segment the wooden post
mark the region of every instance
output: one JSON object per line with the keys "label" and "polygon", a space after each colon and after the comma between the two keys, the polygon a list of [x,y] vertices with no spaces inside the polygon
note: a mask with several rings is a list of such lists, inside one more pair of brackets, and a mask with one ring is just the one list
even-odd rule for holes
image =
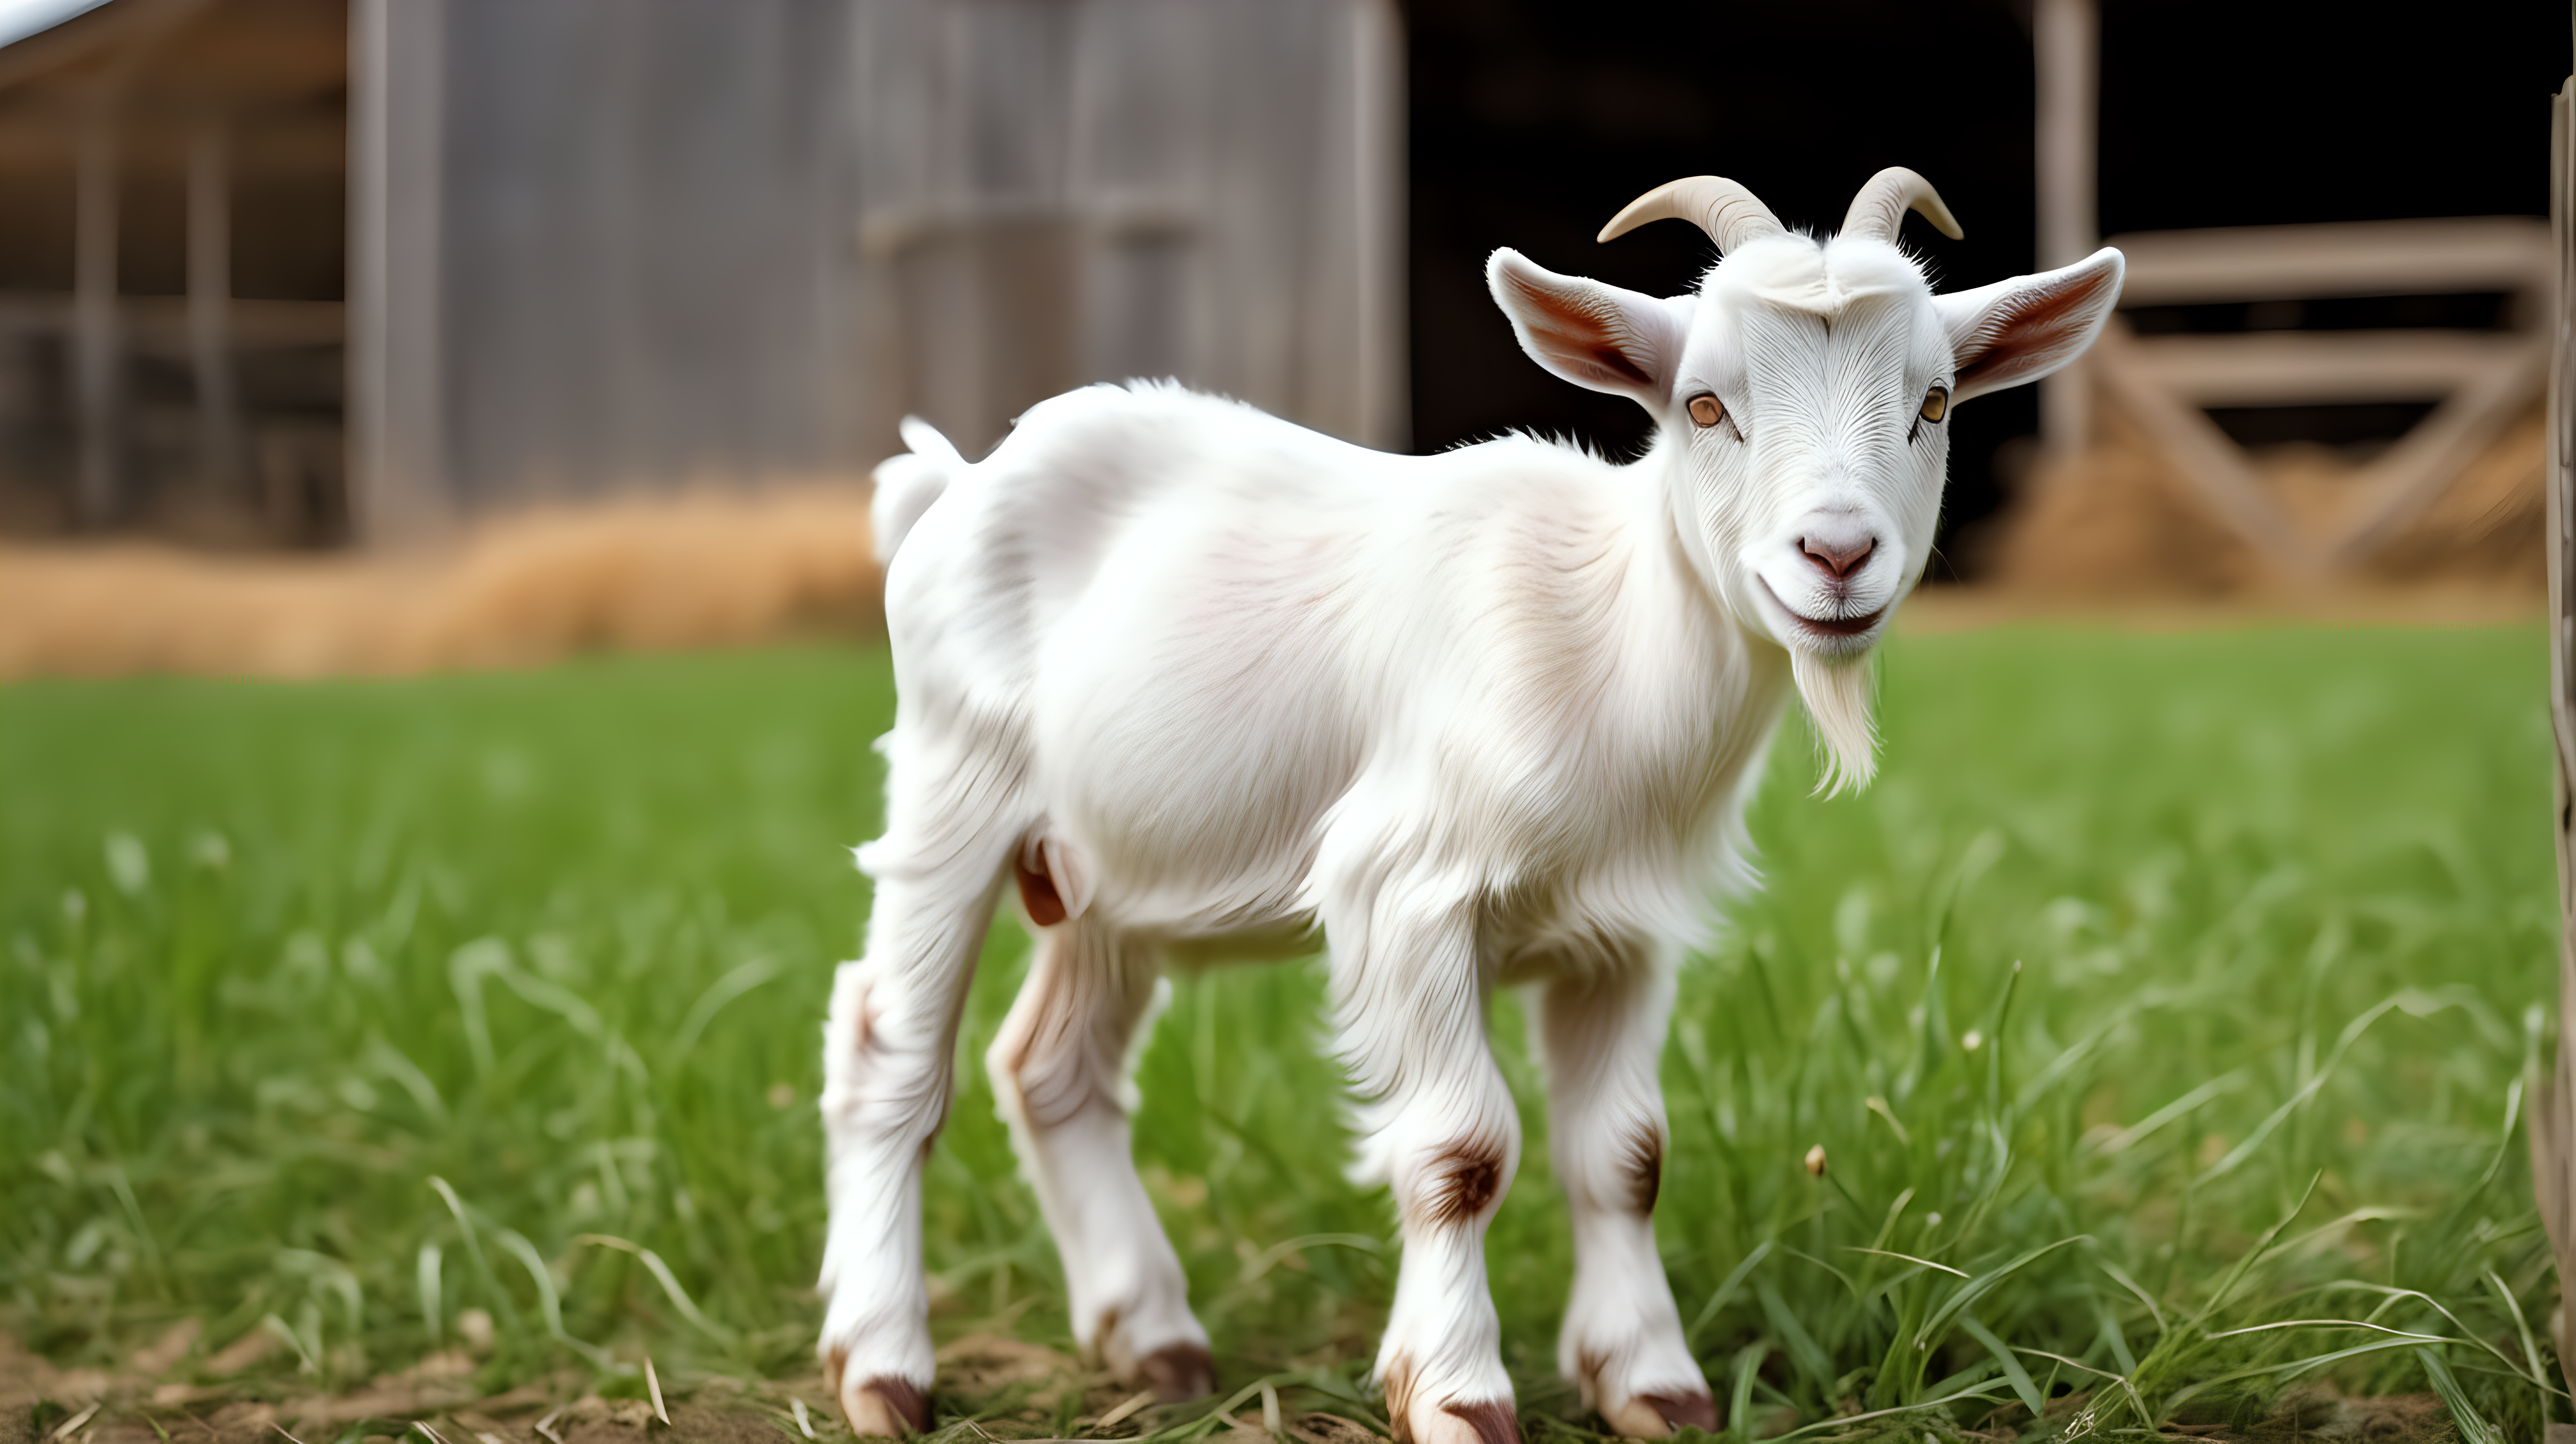
{"label": "wooden post", "polygon": [[106,86],[82,108],[76,140],[73,337],[73,375],[79,468],[76,510],[81,525],[95,530],[113,523],[121,507],[118,419],[122,361],[118,317],[119,178],[114,89]]}
{"label": "wooden post", "polygon": [[[2547,568],[2550,602],[2550,700],[2555,748],[2555,830],[2561,912],[2559,1046],[2551,1075],[2535,1082],[2529,1129],[2536,1197],[2558,1266],[2562,1297],[2557,1345],[2561,1371],[2576,1382],[2576,1322],[2563,1302],[2570,1278],[2576,1278],[2576,1143],[2576,1037],[2569,1033],[2569,1019],[2576,1019],[2576,889],[2576,749],[2576,631],[2576,469],[2576,405],[2571,405],[2569,386],[2576,383],[2576,324],[2571,324],[2570,303],[2576,300],[2576,182],[2570,181],[2576,146],[2571,140],[2571,114],[2576,114],[2576,78],[2571,78],[2553,102],[2550,216],[2559,276],[2551,302],[2552,345],[2545,445]],[[2565,1444],[2576,1426],[2551,1423],[2549,1444]]]}
{"label": "wooden post", "polygon": [[[2099,241],[2096,197],[2099,27],[2096,0],[2038,0],[2033,17],[2036,105],[2038,264],[2045,269],[2071,264],[2089,254]],[[2090,373],[2080,360],[2041,383],[2043,443],[2051,453],[2062,456],[2081,450],[2089,439],[2092,398]]]}
{"label": "wooden post", "polygon": [[1402,19],[1394,3],[1363,3],[1352,8],[1353,169],[1356,211],[1355,309],[1361,320],[1355,368],[1358,397],[1353,441],[1401,452],[1410,442],[1410,387],[1406,377],[1404,253],[1404,45]]}
{"label": "wooden post", "polygon": [[348,497],[355,535],[369,545],[433,538],[454,520],[446,469],[442,360],[443,110],[447,8],[443,0],[355,0],[351,7],[350,48],[348,360]]}
{"label": "wooden post", "polygon": [[189,139],[186,226],[188,320],[198,413],[201,480],[210,495],[229,496],[236,479],[241,451],[241,424],[232,353],[229,185],[229,148],[221,124],[210,120]]}

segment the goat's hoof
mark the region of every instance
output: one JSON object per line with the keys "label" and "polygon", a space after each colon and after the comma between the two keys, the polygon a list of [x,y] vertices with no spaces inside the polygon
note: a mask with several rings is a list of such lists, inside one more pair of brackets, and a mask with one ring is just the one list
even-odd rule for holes
{"label": "goat's hoof", "polygon": [[912,1433],[927,1432],[931,1420],[927,1391],[898,1377],[877,1376],[864,1379],[843,1380],[839,1399],[853,1433],[863,1438],[879,1437],[901,1439]]}
{"label": "goat's hoof", "polygon": [[1216,1392],[1212,1356],[1206,1347],[1191,1342],[1176,1342],[1157,1349],[1139,1359],[1136,1367],[1137,1381],[1152,1390],[1160,1403],[1177,1403],[1206,1397]]}
{"label": "goat's hoof", "polygon": [[1633,1438],[1665,1438],[1687,1427],[1715,1434],[1719,1425],[1714,1397],[1705,1393],[1669,1394],[1649,1393],[1636,1395],[1616,1405],[1601,1409],[1605,1421],[1617,1435]]}
{"label": "goat's hoof", "polygon": [[1454,1401],[1434,1408],[1409,1410],[1410,1418],[1393,1421],[1400,1432],[1398,1438],[1409,1444],[1521,1444],[1522,1436],[1513,1404],[1505,1399],[1478,1402]]}
{"label": "goat's hoof", "polygon": [[1451,1402],[1438,1409],[1424,1427],[1416,1431],[1415,1444],[1521,1444],[1522,1437],[1515,1409],[1508,1400],[1478,1402]]}
{"label": "goat's hoof", "polygon": [[[1497,1380],[1499,1397],[1480,1400],[1452,1397],[1434,1403],[1437,1396],[1422,1388],[1409,1354],[1398,1353],[1381,1360],[1377,1376],[1384,1392],[1387,1415],[1397,1444],[1521,1444],[1522,1435],[1508,1382]],[[1481,1386],[1466,1380],[1463,1387],[1481,1392]],[[1498,1360],[1493,1374],[1500,1375]]]}

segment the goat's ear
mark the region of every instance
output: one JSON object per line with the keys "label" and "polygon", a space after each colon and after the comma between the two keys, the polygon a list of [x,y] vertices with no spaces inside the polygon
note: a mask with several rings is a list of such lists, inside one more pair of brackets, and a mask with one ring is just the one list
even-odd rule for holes
{"label": "goat's ear", "polygon": [[2074,360],[2097,338],[2119,297],[2126,264],[2120,251],[2106,247],[2075,265],[2036,275],[2018,277],[1974,290],[1934,298],[1950,337],[1957,369],[1952,392],[1952,402],[2038,380]]}
{"label": "goat's ear", "polygon": [[1528,354],[1553,375],[1591,389],[1628,396],[1659,413],[1669,403],[1673,379],[1687,335],[1690,299],[1662,300],[1583,278],[1562,276],[1535,265],[1510,248],[1495,250],[1488,263],[1488,287]]}

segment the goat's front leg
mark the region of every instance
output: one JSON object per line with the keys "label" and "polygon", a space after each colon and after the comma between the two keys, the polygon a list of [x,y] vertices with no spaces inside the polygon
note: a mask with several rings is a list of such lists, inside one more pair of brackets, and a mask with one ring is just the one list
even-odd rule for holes
{"label": "goat's front leg", "polygon": [[891,1437],[929,1428],[934,1362],[922,1252],[920,1192],[924,1164],[949,1106],[959,1013],[993,904],[1001,851],[997,844],[984,867],[972,856],[932,877],[881,876],[869,926],[867,956],[838,969],[826,1028],[823,1091],[829,1221],[819,1287],[829,1300],[819,1346],[829,1381],[855,1434]]}
{"label": "goat's front leg", "polygon": [[1472,908],[1465,900],[1399,909],[1380,900],[1366,909],[1327,910],[1337,1050],[1360,1096],[1358,1177],[1390,1183],[1399,1210],[1402,1254],[1396,1294],[1376,1365],[1398,1444],[1515,1444],[1520,1437],[1511,1382],[1499,1356],[1499,1320],[1488,1290],[1483,1250],[1486,1232],[1517,1167],[1521,1131],[1509,1091],[1490,1053],[1484,1029],[1485,974],[1475,947]]}
{"label": "goat's front leg", "polygon": [[1144,1383],[1166,1402],[1199,1398],[1215,1387],[1207,1334],[1188,1309],[1184,1271],[1161,1228],[1133,1165],[1126,1090],[1136,1035],[1152,1005],[1158,974],[1153,951],[1087,919],[1042,926],[1030,973],[986,1060],[993,1086],[1062,1257],[1076,1341],[1127,1383]]}
{"label": "goat's front leg", "polygon": [[1657,1070],[1673,995],[1673,972],[1641,947],[1608,957],[1574,960],[1541,992],[1534,1028],[1550,1081],[1551,1157],[1568,1197],[1576,1249],[1576,1275],[1559,1342],[1559,1367],[1619,1435],[1659,1438],[1684,1425],[1715,1431],[1717,1411],[1704,1377],[1690,1353],[1656,1246],[1652,1222],[1667,1131]]}

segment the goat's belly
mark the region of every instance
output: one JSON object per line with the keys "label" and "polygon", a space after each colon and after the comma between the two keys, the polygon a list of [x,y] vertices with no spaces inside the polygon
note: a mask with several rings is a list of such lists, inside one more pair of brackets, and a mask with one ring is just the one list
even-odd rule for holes
{"label": "goat's belly", "polygon": [[1173,933],[1164,936],[1163,959],[1168,968],[1194,973],[1214,965],[1281,962],[1311,957],[1323,951],[1325,942],[1311,915],[1297,915],[1249,927],[1213,933]]}
{"label": "goat's belly", "polygon": [[1291,616],[1247,617],[1247,597],[1174,596],[1169,581],[1160,586],[1104,587],[1061,623],[1066,646],[1043,650],[1034,716],[1037,770],[1050,824],[1087,853],[1097,867],[1099,905],[1115,920],[1173,935],[1219,933],[1280,923],[1305,907],[1305,883],[1322,818],[1356,775],[1362,747],[1325,648],[1300,645],[1301,619]]}
{"label": "goat's belly", "polygon": [[1267,767],[1258,748],[1239,750],[1207,737],[1173,738],[1158,746],[1105,745],[1079,758],[1062,788],[1050,788],[1049,825],[1078,847],[1097,871],[1096,908],[1113,924],[1168,936],[1217,938],[1293,926],[1308,905],[1306,885],[1320,822],[1336,791],[1327,779],[1289,760]]}

